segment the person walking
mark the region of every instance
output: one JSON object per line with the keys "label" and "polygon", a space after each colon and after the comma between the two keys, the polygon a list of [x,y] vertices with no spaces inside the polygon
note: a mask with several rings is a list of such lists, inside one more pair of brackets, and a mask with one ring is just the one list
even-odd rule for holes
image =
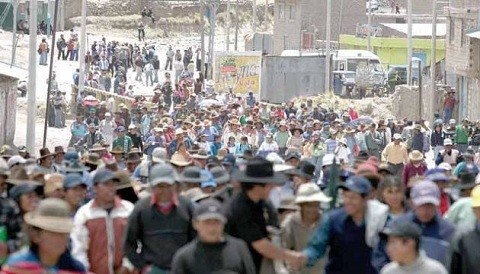
{"label": "person walking", "polygon": [[37,51],[40,56],[40,60],[39,64],[42,65],[47,65],[47,61],[49,50],[49,46],[46,40],[46,38],[42,38],[42,42],[40,43]]}
{"label": "person walking", "polygon": [[170,45],[166,53],[166,61],[164,70],[167,70],[168,67],[168,70],[172,70],[173,61],[175,54],[175,53],[172,48]]}
{"label": "person walking", "polygon": [[400,176],[402,173],[405,164],[409,162],[408,152],[406,146],[402,141],[402,138],[400,134],[396,133],[393,137],[393,141],[388,144],[385,148],[382,153],[382,158],[388,165],[389,170],[394,174],[392,175]]}
{"label": "person walking", "polygon": [[159,273],[163,274],[169,273],[172,269],[172,259],[175,253],[183,246],[194,238],[194,231],[192,226],[193,206],[190,201],[182,196],[177,195],[176,188],[176,179],[177,174],[174,168],[168,164],[156,164],[151,167],[149,184],[151,195],[139,200],[136,204],[132,213],[129,218],[123,248],[127,257],[132,263],[141,273],[153,274]]}
{"label": "person walking", "polygon": [[158,83],[159,81],[159,75],[158,75],[160,68],[160,62],[158,56],[159,55],[154,55],[154,56],[151,62],[153,66],[154,71],[153,74],[153,81],[154,83]]}
{"label": "person walking", "polygon": [[145,41],[145,27],[143,23],[144,22],[140,22],[139,26],[138,27],[138,38],[140,42],[143,41]]}
{"label": "person walking", "polygon": [[58,52],[57,60],[61,60],[59,59],[62,58],[62,60],[66,60],[65,49],[67,46],[67,44],[63,34],[61,34],[59,39],[57,40],[56,44]]}
{"label": "person walking", "polygon": [[95,198],[86,204],[79,208],[74,218],[74,227],[71,234],[72,244],[72,255],[83,263],[90,272],[97,273],[103,273],[108,274],[122,273],[127,269],[133,269],[128,261],[124,259],[122,247],[122,237],[126,229],[127,219],[133,209],[133,204],[116,196],[116,189],[119,181],[111,170],[105,168],[97,169],[93,179],[93,189],[95,193]]}
{"label": "person walking", "polygon": [[247,246],[243,241],[224,234],[224,226],[227,220],[220,203],[213,199],[209,199],[200,202],[195,209],[194,216],[194,227],[198,234],[197,238],[185,246],[178,250],[173,259],[171,274],[216,273],[221,273],[255,274],[255,267]]}
{"label": "person walking", "polygon": [[457,100],[455,97],[455,91],[456,90],[452,89],[448,91],[448,92],[445,96],[443,106],[443,121],[445,124],[449,122],[452,117],[453,111],[457,102]]}

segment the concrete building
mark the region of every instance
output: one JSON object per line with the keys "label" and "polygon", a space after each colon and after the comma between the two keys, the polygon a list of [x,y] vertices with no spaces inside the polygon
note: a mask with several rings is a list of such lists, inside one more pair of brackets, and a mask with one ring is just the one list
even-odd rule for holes
{"label": "concrete building", "polygon": [[447,11],[447,28],[446,51],[446,68],[447,74],[451,75],[448,83],[456,87],[459,102],[458,111],[458,117],[467,117],[474,120],[480,119],[480,109],[478,105],[480,102],[480,20],[480,8],[477,0],[450,0],[450,4]]}
{"label": "concrete building", "polygon": [[8,64],[0,62],[0,105],[2,106],[0,109],[0,146],[5,144],[9,145],[13,145],[15,134],[16,125],[17,89],[18,79],[22,79],[27,76],[27,72],[20,68],[14,66],[12,67]]}
{"label": "concrete building", "polygon": [[[274,7],[274,54],[279,55],[284,50],[292,49],[297,50],[301,48],[309,49],[314,47],[314,40],[325,40],[326,32],[326,0],[275,0]],[[357,22],[367,22],[365,1],[332,0],[332,17],[331,39],[337,42],[340,34],[355,34]]]}

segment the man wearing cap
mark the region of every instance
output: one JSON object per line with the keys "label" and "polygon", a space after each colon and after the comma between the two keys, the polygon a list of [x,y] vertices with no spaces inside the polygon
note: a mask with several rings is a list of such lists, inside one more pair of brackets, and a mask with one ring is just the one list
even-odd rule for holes
{"label": "man wearing cap", "polygon": [[443,162],[445,162],[449,164],[453,167],[457,165],[458,157],[460,156],[460,152],[456,149],[453,148],[453,141],[448,138],[444,140],[444,150],[441,150],[438,155],[435,155],[435,161],[436,165],[438,165]]}
{"label": "man wearing cap", "polygon": [[128,136],[126,136],[126,131],[125,127],[121,126],[120,126],[116,128],[116,130],[117,138],[113,141],[112,146],[114,148],[119,147],[123,149],[124,154],[128,154],[132,148],[133,147],[133,143],[132,139]]}
{"label": "man wearing cap", "polygon": [[[440,203],[440,190],[436,184],[428,180],[424,180],[414,185],[411,190],[410,195],[413,210],[406,214],[397,218],[398,222],[412,222],[420,226],[422,231],[422,235],[421,248],[425,250],[427,256],[438,261],[446,266],[449,256],[450,244],[455,232],[455,226],[448,221],[442,218],[438,213],[438,207]],[[384,249],[385,245],[385,241],[381,241],[376,252],[374,262],[377,269],[381,269],[384,265],[390,261]]]}
{"label": "man wearing cap", "polygon": [[243,241],[224,234],[224,226],[226,222],[226,218],[221,205],[217,200],[208,199],[199,203],[198,207],[195,209],[193,225],[198,234],[197,238],[185,246],[178,250],[173,259],[172,266],[172,273],[182,273],[186,274],[201,273],[233,273],[254,274],[256,273],[254,264],[247,246]]}
{"label": "man wearing cap", "polygon": [[[307,183],[299,186],[295,199],[295,204],[299,206],[300,210],[287,216],[282,224],[282,240],[285,247],[293,250],[300,251],[305,248],[320,223],[321,217],[321,213],[320,204],[330,202],[331,198],[325,195],[315,183]],[[324,265],[324,262],[317,262],[314,267],[302,271],[302,273],[322,273]]]}
{"label": "man wearing cap", "polygon": [[242,239],[247,243],[254,262],[257,273],[260,271],[261,266],[270,269],[274,272],[274,264],[272,260],[284,260],[291,263],[297,260],[297,256],[291,251],[276,246],[269,238],[269,233],[267,227],[278,228],[278,218],[275,210],[268,200],[270,192],[274,186],[283,184],[286,180],[285,175],[279,172],[275,173],[274,172],[272,163],[261,158],[255,158],[247,162],[245,170],[242,171],[238,170],[232,174],[233,179],[241,182],[242,191],[234,196],[227,208],[227,215],[228,222],[226,231],[232,236]]}
{"label": "man wearing cap", "polygon": [[90,125],[89,123],[88,130],[89,132],[84,135],[83,138],[78,141],[75,145],[75,147],[80,147],[84,145],[86,145],[87,150],[92,148],[94,144],[103,144],[104,142],[104,138],[102,134],[96,130],[96,128],[95,124],[91,123]]}
{"label": "man wearing cap", "polygon": [[373,202],[369,199],[372,189],[370,182],[365,177],[355,176],[351,176],[341,188],[343,191],[343,199],[344,203],[342,208],[332,210],[324,216],[321,223],[314,233],[308,245],[301,254],[300,259],[295,266],[296,267],[307,265],[309,267],[314,266],[317,260],[324,256],[328,246],[330,247],[328,261],[325,268],[325,274],[333,273],[337,274],[364,273],[377,273],[371,261],[372,252],[379,241],[379,232],[384,228],[388,215],[388,207],[382,204]]}
{"label": "man wearing cap", "polygon": [[85,183],[83,177],[79,174],[75,173],[71,173],[66,175],[63,183],[63,189],[65,193],[64,199],[68,204],[70,208],[70,215],[72,218],[83,203],[86,197],[87,191],[87,183]]}
{"label": "man wearing cap", "polygon": [[460,196],[450,207],[443,217],[447,220],[458,226],[465,228],[474,228],[476,224],[476,217],[473,210],[471,205],[472,201],[471,194],[473,188],[477,185],[478,181],[477,176],[470,164],[466,168],[464,172],[459,175],[460,182],[452,188],[458,191]]}
{"label": "man wearing cap", "polygon": [[63,199],[64,197],[63,184],[65,177],[65,176],[59,173],[51,173],[53,174],[48,174],[43,177],[45,178],[44,191],[45,197],[50,198],[56,198]]}
{"label": "man wearing cap", "polygon": [[452,244],[452,249],[451,260],[449,266],[450,273],[461,274],[465,274],[478,273],[480,266],[480,190],[480,186],[476,186],[471,193],[471,201],[470,206],[474,213],[475,219],[474,225],[471,227],[459,226],[459,231]]}
{"label": "man wearing cap", "polygon": [[388,144],[385,148],[382,153],[382,160],[387,162],[389,168],[393,174],[398,176],[402,173],[404,165],[409,161],[408,155],[408,151],[406,145],[402,142],[402,138],[400,134],[396,133],[393,137],[393,141]]}
{"label": "man wearing cap", "polygon": [[70,140],[69,143],[68,147],[73,147],[73,145],[83,138],[88,131],[88,126],[83,122],[82,115],[78,114],[75,121],[70,125],[70,131],[72,135]]}
{"label": "man wearing cap", "polygon": [[188,151],[192,149],[193,143],[189,136],[185,136],[184,133],[183,129],[180,128],[175,130],[175,139],[171,141],[169,145],[168,146],[168,151],[170,156],[177,152],[179,145],[181,144],[185,145],[186,150]]}
{"label": "man wearing cap", "polygon": [[[419,226],[412,222],[401,222],[393,221],[382,233],[388,237],[387,251],[392,261],[383,268],[380,273],[383,274],[415,273],[430,274],[447,274],[448,272],[442,264],[426,256],[424,251],[420,249],[422,232]],[[459,272],[450,272],[453,273],[461,273]]]}
{"label": "man wearing cap", "polygon": [[268,155],[269,153],[273,152],[278,153],[279,151],[279,147],[277,143],[273,140],[273,135],[272,133],[268,133],[265,137],[265,141],[261,143],[260,147],[258,148],[257,155],[263,156],[264,157]]}
{"label": "man wearing cap", "polygon": [[466,150],[463,154],[463,161],[458,164],[455,168],[452,173],[452,175],[457,176],[461,175],[460,174],[465,172],[467,168],[467,166],[471,168],[474,173],[477,174],[479,173],[479,170],[477,166],[474,162],[475,154],[474,149],[470,147],[466,149]]}
{"label": "man wearing cap", "polygon": [[[150,181],[151,195],[140,200],[136,203],[133,211],[129,218],[123,247],[126,255],[136,268],[143,273],[168,273],[171,269],[171,264],[173,256],[175,252],[194,238],[194,231],[191,223],[193,212],[193,206],[189,200],[181,196],[178,196],[176,192],[176,183],[177,173],[171,165],[167,164],[157,164],[152,167],[150,173]],[[139,254],[139,244],[142,248]]]}
{"label": "man wearing cap", "polygon": [[137,148],[143,155],[143,142],[142,137],[137,128],[137,126],[132,123],[132,124],[129,125],[128,130],[127,136],[131,138],[132,140],[133,148]]}
{"label": "man wearing cap", "polygon": [[133,270],[132,266],[124,257],[122,247],[123,241],[122,237],[125,232],[127,224],[127,219],[133,209],[133,204],[116,196],[116,189],[118,181],[115,177],[113,172],[105,168],[102,168],[97,170],[93,178],[93,189],[95,193],[95,198],[86,204],[79,208],[74,218],[74,228],[71,234],[72,244],[72,255],[83,263],[89,271],[96,273],[120,273],[126,269]]}

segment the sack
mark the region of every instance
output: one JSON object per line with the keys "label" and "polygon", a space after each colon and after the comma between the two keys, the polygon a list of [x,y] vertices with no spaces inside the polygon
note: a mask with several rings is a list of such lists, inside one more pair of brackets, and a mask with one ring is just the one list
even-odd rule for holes
{"label": "sack", "polygon": [[42,52],[41,48],[38,48],[37,51],[38,54],[40,55]]}

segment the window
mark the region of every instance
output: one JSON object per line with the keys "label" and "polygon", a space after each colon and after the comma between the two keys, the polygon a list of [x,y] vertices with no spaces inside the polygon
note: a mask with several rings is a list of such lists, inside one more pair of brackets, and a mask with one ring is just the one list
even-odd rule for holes
{"label": "window", "polygon": [[450,24],[449,27],[449,42],[452,43],[454,42],[455,38],[455,18],[450,18],[449,23]]}
{"label": "window", "polygon": [[296,13],[296,9],[294,5],[289,5],[289,20],[291,21],[295,20]]}
{"label": "window", "polygon": [[278,19],[283,20],[285,19],[285,4],[283,3],[279,3],[278,6]]}

